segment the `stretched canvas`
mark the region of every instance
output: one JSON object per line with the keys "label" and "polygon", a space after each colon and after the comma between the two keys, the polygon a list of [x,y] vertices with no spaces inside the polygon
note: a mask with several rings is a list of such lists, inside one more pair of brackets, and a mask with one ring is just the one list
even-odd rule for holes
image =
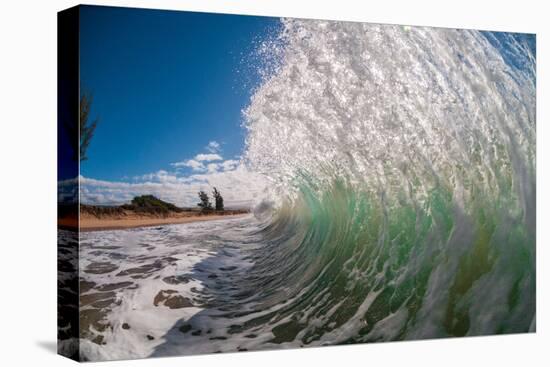
{"label": "stretched canvas", "polygon": [[58,13],[58,33],[58,345],[59,353],[80,361],[95,361],[224,352],[236,352],[408,340],[535,332],[536,126],[536,35],[473,30],[93,6],[79,6]]}

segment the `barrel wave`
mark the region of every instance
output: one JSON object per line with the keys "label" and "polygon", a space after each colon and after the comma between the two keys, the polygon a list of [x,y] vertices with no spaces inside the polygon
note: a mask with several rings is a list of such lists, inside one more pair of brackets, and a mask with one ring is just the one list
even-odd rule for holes
{"label": "barrel wave", "polygon": [[80,233],[80,284],[99,291],[80,298],[92,305],[81,311],[81,359],[97,360],[405,340],[531,332],[536,332],[536,70],[535,36],[529,35],[462,30],[293,19],[283,20],[273,36],[258,45],[260,81],[242,115],[247,141],[241,164],[268,183],[251,216],[132,230]]}
{"label": "barrel wave", "polygon": [[[266,243],[249,273],[250,287],[262,290],[263,299],[255,308],[276,309],[260,318],[272,323],[273,342],[306,345],[332,344],[526,332],[535,330],[535,58],[534,39],[524,35],[461,30],[286,19],[277,38],[263,44],[262,55],[266,58],[265,77],[244,114],[248,131],[246,158],[251,168],[271,178],[270,199],[261,209],[270,213],[262,233]],[[252,318],[251,325],[262,321]]]}

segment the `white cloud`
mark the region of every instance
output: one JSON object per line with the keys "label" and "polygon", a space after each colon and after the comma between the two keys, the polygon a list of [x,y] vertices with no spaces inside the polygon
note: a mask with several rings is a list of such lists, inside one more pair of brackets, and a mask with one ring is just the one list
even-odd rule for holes
{"label": "white cloud", "polygon": [[206,154],[199,154],[194,157],[194,160],[201,162],[204,161],[213,161],[220,160],[224,159],[218,154],[210,153]]}
{"label": "white cloud", "polygon": [[195,171],[199,172],[210,171],[210,165],[206,166],[203,162],[207,162],[223,160],[223,159],[219,154],[211,153],[202,153],[196,155],[193,159],[189,159],[184,161],[172,163],[171,165],[176,168],[188,167]]}
{"label": "white cloud", "polygon": [[[94,204],[120,204],[129,202],[135,196],[140,195],[151,194],[180,206],[187,207],[195,207],[198,201],[197,193],[200,189],[211,193],[213,186],[219,189],[223,196],[227,207],[244,206],[250,206],[262,197],[268,182],[263,175],[250,171],[242,164],[236,164],[232,170],[225,170],[224,165],[227,161],[220,163],[210,163],[212,168],[205,168],[204,173],[198,173],[188,176],[182,176],[162,170],[154,173],[134,178],[134,182],[98,180],[80,176],[81,198],[83,203]],[[235,163],[231,162],[226,165],[232,165]]]}
{"label": "white cloud", "polygon": [[216,153],[220,151],[220,145],[218,142],[214,141],[210,141],[207,146],[206,149],[211,153]]}
{"label": "white cloud", "polygon": [[204,165],[199,161],[192,159],[187,161],[186,162],[186,166],[191,168],[194,170],[204,170]]}
{"label": "white cloud", "polygon": [[[164,170],[134,177],[132,181],[104,181],[84,177],[80,177],[82,202],[92,204],[120,204],[128,202],[135,196],[140,195],[151,194],[180,206],[195,207],[198,200],[197,195],[199,190],[211,191],[214,186],[222,193],[227,207],[236,206],[249,206],[259,198],[267,185],[267,181],[265,177],[257,173],[251,172],[237,159],[224,160],[220,153],[220,144],[215,141],[210,141],[205,149],[210,153],[201,153],[190,159],[170,164],[176,169],[175,173]],[[185,176],[180,175],[184,167],[190,168],[192,174]]]}
{"label": "white cloud", "polygon": [[171,178],[171,177],[167,171],[163,170],[159,170],[159,171],[152,173],[147,174],[140,176],[136,176],[132,178],[135,180],[166,180]]}
{"label": "white cloud", "polygon": [[212,173],[218,171],[225,171],[223,172],[235,170],[241,161],[235,160],[226,160],[220,163],[211,163],[207,165],[207,172]]}
{"label": "white cloud", "polygon": [[220,164],[223,170],[224,171],[234,170],[239,163],[239,161],[235,160],[227,160]]}
{"label": "white cloud", "polygon": [[209,173],[213,173],[218,171],[218,168],[221,166],[217,163],[211,163],[207,165],[207,170]]}
{"label": "white cloud", "polygon": [[194,171],[204,171],[205,167],[203,163],[194,159],[190,159],[185,161],[173,163],[171,165],[176,168],[187,167],[191,168]]}

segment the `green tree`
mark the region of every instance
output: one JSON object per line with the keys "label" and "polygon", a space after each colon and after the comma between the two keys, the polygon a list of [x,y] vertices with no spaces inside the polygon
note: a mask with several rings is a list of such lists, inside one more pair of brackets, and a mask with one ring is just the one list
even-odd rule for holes
{"label": "green tree", "polygon": [[198,194],[200,201],[201,202],[197,204],[200,208],[201,206],[202,211],[208,211],[213,209],[212,206],[212,205],[208,196],[207,193],[201,190]]}
{"label": "green tree", "polygon": [[87,150],[99,121],[98,119],[91,121],[90,116],[91,108],[93,100],[91,93],[86,92],[81,95],[80,101],[80,107],[79,136],[80,134],[79,143],[80,161],[84,161],[88,159],[87,154]]}
{"label": "green tree", "polygon": [[224,203],[223,198],[219,191],[214,187],[213,192],[213,196],[215,200],[215,210],[218,211],[223,211],[224,209]]}

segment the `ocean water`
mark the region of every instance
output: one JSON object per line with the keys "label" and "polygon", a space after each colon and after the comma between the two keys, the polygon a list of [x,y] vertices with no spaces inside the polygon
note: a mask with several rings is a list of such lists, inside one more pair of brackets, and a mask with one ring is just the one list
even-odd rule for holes
{"label": "ocean water", "polygon": [[278,34],[259,46],[263,79],[242,115],[247,133],[244,161],[249,169],[264,175],[272,183],[250,217],[130,230],[82,233],[80,238],[81,356],[89,360],[113,359],[419,339],[529,332],[536,331],[535,224],[536,57],[533,36],[463,30],[304,20],[283,20]]}
{"label": "ocean water", "polygon": [[209,319],[232,305],[239,308],[234,300],[243,298],[237,295],[248,291],[242,281],[253,262],[251,257],[261,240],[257,219],[248,217],[126,230],[80,233],[80,323],[81,331],[80,354],[84,360],[103,360],[137,358],[156,355],[187,354],[233,350],[239,346],[235,343],[224,343],[222,338],[228,331]]}

